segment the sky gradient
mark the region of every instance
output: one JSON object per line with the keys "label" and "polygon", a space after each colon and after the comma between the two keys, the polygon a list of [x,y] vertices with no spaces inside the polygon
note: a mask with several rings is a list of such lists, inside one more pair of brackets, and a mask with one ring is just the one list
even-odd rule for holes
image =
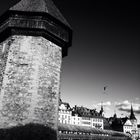
{"label": "sky gradient", "polygon": [[[70,24],[73,30],[73,42],[72,46],[69,50],[68,56],[63,59],[62,71],[61,80],[61,97],[64,102],[69,102],[71,106],[77,105],[92,108],[100,109],[100,103],[103,102],[105,110],[105,114],[108,116],[112,116],[116,112],[120,116],[124,116],[129,114],[130,104],[133,103],[134,109],[139,120],[140,118],[140,40],[140,14],[139,7],[138,3],[130,2],[132,3],[127,2],[127,3],[118,1],[109,3],[108,1],[102,2],[87,0],[88,1],[74,0],[54,0],[54,2],[64,16]],[[13,0],[11,4],[9,0],[3,0],[0,5],[1,13],[8,7],[16,2],[16,0]],[[107,86],[105,94],[103,90],[104,86]]]}
{"label": "sky gradient", "polygon": [[[74,1],[67,0],[60,0],[55,2],[64,15],[71,25],[74,31],[73,42],[72,48],[70,48],[68,57],[63,60],[62,80],[61,95],[63,100],[69,102],[72,106],[76,104],[86,106],[90,108],[96,107],[100,108],[100,102],[104,102],[105,110],[107,116],[112,115],[116,112],[120,116],[124,116],[129,114],[130,104],[132,103],[136,112],[138,118],[140,111],[140,68],[140,50],[139,46],[140,44],[139,40],[140,36],[140,15],[138,3],[133,3],[111,2],[113,3],[106,2],[100,3],[96,1],[92,4],[92,1],[88,0],[86,2],[78,0]],[[105,94],[102,87],[107,86]]]}

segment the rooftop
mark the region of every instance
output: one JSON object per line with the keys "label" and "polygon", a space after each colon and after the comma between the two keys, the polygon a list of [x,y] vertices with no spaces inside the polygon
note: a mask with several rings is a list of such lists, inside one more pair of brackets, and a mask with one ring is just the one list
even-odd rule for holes
{"label": "rooftop", "polygon": [[22,0],[20,1],[12,7],[11,6],[10,10],[18,11],[31,12],[40,12],[47,13],[60,21],[67,26],[69,26],[70,27],[68,23],[64,17],[62,15],[58,9],[54,4],[52,0]]}
{"label": "rooftop", "polygon": [[84,117],[103,117],[101,114],[96,111],[96,109],[89,109],[85,107],[82,106],[80,107],[75,106],[74,108],[74,112],[72,112],[79,115],[77,116]]}
{"label": "rooftop", "polygon": [[114,131],[110,130],[103,130],[95,128],[88,127],[82,126],[73,125],[63,124],[59,123],[58,127],[59,131],[64,131],[79,132],[89,133],[96,134],[103,134],[110,135],[114,136],[112,135],[119,136],[123,136],[121,137],[126,136],[128,135],[121,132]]}

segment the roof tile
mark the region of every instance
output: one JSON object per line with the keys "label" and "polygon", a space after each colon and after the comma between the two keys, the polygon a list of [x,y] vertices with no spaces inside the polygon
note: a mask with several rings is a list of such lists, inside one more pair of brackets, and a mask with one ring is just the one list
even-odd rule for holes
{"label": "roof tile", "polygon": [[64,24],[70,27],[70,26],[66,20],[55,5],[54,4],[52,0],[22,0],[17,3],[17,4],[10,8],[10,10],[20,11],[29,12],[42,12],[50,14],[52,16],[60,21]]}

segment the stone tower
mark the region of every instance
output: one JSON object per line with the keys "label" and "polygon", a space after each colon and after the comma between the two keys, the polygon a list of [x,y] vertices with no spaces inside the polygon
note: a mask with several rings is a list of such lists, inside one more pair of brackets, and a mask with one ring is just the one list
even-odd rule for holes
{"label": "stone tower", "polygon": [[0,85],[0,128],[9,128],[15,126],[24,125],[30,123],[35,123],[44,125],[52,128],[57,131],[58,106],[59,96],[60,77],[62,57],[67,56],[68,49],[71,45],[72,31],[69,25],[51,0],[22,0],[19,2],[4,13],[0,18]]}

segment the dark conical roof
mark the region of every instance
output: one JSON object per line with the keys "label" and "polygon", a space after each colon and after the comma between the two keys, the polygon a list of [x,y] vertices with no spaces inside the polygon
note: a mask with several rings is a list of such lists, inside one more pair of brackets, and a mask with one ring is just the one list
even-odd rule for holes
{"label": "dark conical roof", "polygon": [[101,106],[100,115],[103,115],[104,109],[103,108],[103,104],[101,102]]}
{"label": "dark conical roof", "polygon": [[62,15],[58,9],[54,4],[52,1],[53,0],[22,0],[17,3],[17,4],[10,8],[10,10],[20,11],[29,12],[42,12],[47,13],[49,14],[63,23],[68,26],[69,26],[68,22],[66,20]]}
{"label": "dark conical roof", "polygon": [[131,109],[130,120],[136,120],[136,117],[135,117],[132,105],[131,104]]}
{"label": "dark conical roof", "polygon": [[20,1],[6,11],[0,18],[0,42],[4,41],[7,38],[12,35],[17,35],[36,36],[41,36],[45,38],[59,46],[62,47],[62,55],[63,57],[67,56],[68,50],[72,43],[72,30],[68,23],[54,4],[52,0],[17,0]]}

